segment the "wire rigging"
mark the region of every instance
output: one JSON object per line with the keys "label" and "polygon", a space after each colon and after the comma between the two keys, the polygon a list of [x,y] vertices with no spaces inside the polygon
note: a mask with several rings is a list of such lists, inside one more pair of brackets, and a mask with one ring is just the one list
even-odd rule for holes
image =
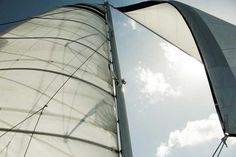
{"label": "wire rigging", "polygon": [[63,40],[73,42],[81,45],[93,51],[94,51],[103,58],[108,61],[110,62],[112,62],[108,59],[103,55],[91,47],[87,45],[82,43],[75,40],[67,39],[68,38],[56,37],[49,36],[47,37],[36,37],[38,36],[34,37],[28,37],[22,36],[24,37],[0,37],[0,39],[30,39],[28,40],[35,39],[52,39]]}
{"label": "wire rigging", "polygon": [[217,157],[219,157],[225,145],[227,147],[226,141],[228,137],[228,135],[225,135],[221,140],[220,144],[218,145],[212,156],[212,157],[216,157],[215,156],[218,151]]}
{"label": "wire rigging", "polygon": [[47,106],[46,104],[42,109],[40,113],[34,128],[32,133],[30,137],[30,139],[27,145],[24,155],[24,157],[26,157],[29,147],[33,137],[35,131],[38,125],[40,119],[42,115],[44,110]]}
{"label": "wire rigging", "polygon": [[46,105],[47,106],[50,102],[56,95],[64,86],[77,71],[91,58],[96,52],[95,50],[91,55],[90,53],[90,56],[77,68],[66,80],[56,91],[50,98],[44,106],[44,107],[43,107],[37,111],[35,112],[31,115],[26,118],[20,122],[18,123],[7,131],[0,136],[0,138],[10,131],[15,128],[22,123],[33,116],[34,115],[40,112],[41,112],[42,109],[43,111]]}
{"label": "wire rigging", "polygon": [[56,18],[52,17],[54,18],[44,17],[34,17],[34,19],[41,19],[56,20],[67,21],[71,22],[80,23],[90,27],[91,28],[95,30],[99,33],[104,37],[107,39],[105,35],[106,34],[103,34],[100,30],[93,26],[87,23],[81,21],[68,19],[64,18]]}
{"label": "wire rigging", "polygon": [[[0,138],[12,130],[16,127],[30,118],[34,115],[40,112],[40,114],[37,120],[36,124],[32,133],[25,152],[24,155],[24,157],[26,157],[29,147],[33,137],[35,131],[37,127],[39,122],[44,109],[46,108],[51,101],[56,95],[64,86],[77,71],[96,53],[96,51],[94,51],[78,68],[74,71],[58,89],[53,95],[42,108],[26,118],[20,122],[16,125],[9,129],[0,136]],[[99,49],[101,46],[98,48]],[[7,147],[8,149],[8,146]]]}
{"label": "wire rigging", "polygon": [[[33,16],[31,17],[25,18],[17,20],[5,22],[4,23],[0,23],[0,26],[5,25],[7,25],[17,23],[22,22],[33,19],[36,17],[39,17],[37,16]],[[79,9],[71,9],[73,10],[68,10],[60,12],[48,14],[42,16],[40,17],[44,17],[54,15],[63,13],[70,12],[77,10]]]}
{"label": "wire rigging", "polygon": [[[67,40],[68,42],[64,46],[69,48],[70,50],[69,44],[74,43],[76,43],[82,45],[87,48],[94,51],[87,57],[84,57],[86,61],[82,61],[82,63],[77,69],[75,68],[76,70],[72,73],[68,72],[67,78],[64,82],[64,76],[63,79],[63,83],[56,91],[52,96],[47,95],[49,99],[43,107],[38,110],[34,112],[32,107],[25,119],[21,121],[12,127],[8,129],[1,135],[0,134],[0,138],[9,132],[13,132],[17,133],[18,130],[14,129],[17,127],[20,128],[23,123],[32,117],[37,114],[39,114],[36,124],[35,123],[34,128],[31,132],[30,138],[27,145],[24,155],[24,157],[26,157],[32,140],[34,137],[37,131],[36,130],[42,116],[43,112],[48,105],[54,98],[57,94],[57,93],[63,89],[62,93],[62,104],[65,105],[64,101],[63,103],[64,88],[67,82],[72,78],[77,77],[73,75],[83,66],[83,65],[88,66],[84,64],[89,61],[92,56],[97,53],[99,55],[106,59],[110,64],[112,62],[107,57],[102,54],[101,55],[98,51],[103,45],[106,41],[100,46],[96,49],[96,50],[91,47],[93,45],[86,45],[82,43],[78,42],[78,40],[94,35],[94,34],[73,40],[57,37],[12,37],[15,39],[35,39],[47,38],[52,39]],[[49,14],[39,17],[32,17],[25,19],[16,21],[12,21],[8,23],[4,24],[10,24],[24,21],[36,18],[39,18],[44,19],[42,17],[58,14],[60,13],[51,13],[53,14]],[[6,157],[8,152],[8,148],[13,138],[8,142],[8,143],[4,149],[6,149]],[[47,89],[43,92],[38,92],[41,93],[40,100],[41,96],[45,95],[46,90],[47,90],[53,81],[47,86]],[[66,64],[64,62],[64,57],[66,56],[63,56],[63,63],[64,67],[62,67],[62,71],[70,63]],[[0,71],[3,70],[16,70],[17,68],[7,68],[3,69],[0,69]],[[110,112],[109,111],[102,108],[105,115],[106,114]],[[0,39],[10,39],[11,37],[10,38],[6,37],[0,37]],[[104,118],[102,114],[99,111],[99,117]],[[102,96],[106,94],[100,91],[98,92],[102,94]],[[46,62],[46,60],[40,59],[38,60]],[[26,70],[24,67],[24,69],[19,68],[17,69],[20,70]],[[73,10],[68,10],[70,11],[66,11],[64,12],[75,11]],[[108,119],[112,118],[110,114]],[[70,111],[71,112],[73,110],[72,106]],[[21,59],[16,59],[17,62]],[[63,112],[63,119],[64,117],[64,110]],[[71,113],[70,113],[70,119],[71,121]],[[50,18],[44,18],[45,19],[52,19]],[[83,73],[87,71],[85,70],[84,69]],[[66,20],[64,19],[58,19],[61,20]],[[88,26],[89,24],[84,23]],[[1,25],[5,25],[3,24],[5,23],[0,24]],[[37,101],[36,100],[37,103],[34,104],[36,104],[39,102]],[[83,22],[77,21],[81,23]],[[25,60],[27,59],[23,59],[21,60]],[[101,147],[105,147],[107,146],[103,146]],[[86,116],[83,117],[87,118]],[[93,142],[89,142],[92,143],[93,145]],[[96,27],[95,30],[97,30]],[[32,47],[28,48],[31,49],[31,48]],[[23,83],[20,84],[23,85]],[[104,35],[102,32],[101,33]],[[28,70],[30,69],[29,67]],[[113,93],[108,93],[111,94]]]}
{"label": "wire rigging", "polygon": [[21,121],[12,127],[10,128],[2,134],[1,133],[0,138],[4,136],[6,134],[11,131],[22,123],[24,122],[35,115],[36,114],[40,112],[41,112],[41,109],[42,111],[44,107],[42,107],[42,108],[38,110],[32,114]]}
{"label": "wire rigging", "polygon": [[[34,134],[48,136],[63,138],[69,138],[67,139],[83,142],[88,144],[92,144],[95,145],[99,147],[105,148],[105,149],[117,152],[116,148],[107,146],[99,143],[84,139],[72,136],[68,136],[59,134],[45,132],[35,131]],[[14,129],[10,132],[19,133],[25,134],[29,136],[31,136],[27,134],[32,134],[32,131],[26,130]],[[61,153],[66,153],[64,152],[58,148],[51,144],[43,140],[36,137],[33,137],[33,138],[50,146],[51,147],[52,147],[57,150],[63,152]],[[7,147],[8,146],[9,146],[13,138],[5,145],[5,146],[0,152],[0,154],[4,152],[4,151]],[[8,129],[5,128],[0,128],[0,131],[4,131]],[[1,120],[3,122],[7,125],[12,126],[12,125],[8,123]],[[69,156],[71,155],[67,154],[65,154]],[[45,116],[45,111],[44,114]]]}

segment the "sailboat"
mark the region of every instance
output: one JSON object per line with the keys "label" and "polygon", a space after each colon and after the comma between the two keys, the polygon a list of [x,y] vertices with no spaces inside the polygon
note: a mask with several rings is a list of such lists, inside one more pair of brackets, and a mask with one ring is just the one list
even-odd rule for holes
{"label": "sailboat", "polygon": [[236,38],[236,30],[235,26],[197,9],[175,1],[147,1],[132,5],[116,8],[108,3],[97,3],[79,0],[75,2],[64,2],[55,8],[49,5],[43,10],[31,11],[31,15],[19,15],[18,19],[10,20],[12,15],[2,18],[0,25],[2,29],[0,40],[0,87],[1,91],[0,130],[0,156],[14,157],[19,156],[44,156],[73,157],[77,156],[86,157],[111,157],[115,156],[132,157],[132,151],[124,96],[122,88],[125,82],[122,78],[119,65],[119,61],[112,21],[111,8],[116,9],[125,14],[154,33],[203,63],[208,79],[218,116],[224,133],[226,137],[236,136],[236,118],[234,113],[236,98],[234,90],[236,85],[235,74],[234,57]]}

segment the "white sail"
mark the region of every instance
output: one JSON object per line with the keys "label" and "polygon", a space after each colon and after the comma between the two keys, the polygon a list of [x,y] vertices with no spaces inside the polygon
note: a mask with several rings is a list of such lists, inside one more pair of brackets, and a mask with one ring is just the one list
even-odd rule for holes
{"label": "white sail", "polygon": [[201,11],[197,9],[176,1],[161,1],[149,1],[136,4],[119,8],[118,9],[145,27],[179,48],[188,54],[203,62],[208,78],[217,112],[222,125],[222,128],[225,134],[231,136],[236,136],[236,118],[235,114],[236,108],[236,95],[235,91],[236,85],[236,70],[235,66],[236,38],[236,27],[233,25]]}
{"label": "white sail", "polygon": [[127,11],[127,15],[154,32],[158,34],[163,38],[167,40],[181,49],[188,54],[194,57],[200,61],[201,59],[199,55],[198,50],[191,33],[182,16],[173,6],[167,3],[162,3],[164,4],[155,5],[145,8],[128,12]]}
{"label": "white sail", "polygon": [[112,157],[118,156],[116,122],[115,106],[111,72],[109,67],[111,62],[109,51],[109,44],[105,22],[104,18],[93,12],[94,8],[87,9],[83,7],[65,7],[47,13],[29,20],[20,24],[3,35],[0,39],[0,121],[0,156],[9,156],[13,157],[18,156],[50,157],[54,156],[61,157]]}

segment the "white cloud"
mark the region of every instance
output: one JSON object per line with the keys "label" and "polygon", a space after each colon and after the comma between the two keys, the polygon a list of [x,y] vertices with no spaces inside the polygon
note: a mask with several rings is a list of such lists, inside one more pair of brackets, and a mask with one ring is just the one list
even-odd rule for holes
{"label": "white cloud", "polygon": [[172,64],[177,64],[175,63],[179,64],[181,59],[182,59],[183,55],[181,55],[183,52],[174,46],[170,44],[162,42],[160,42],[160,46],[165,52],[164,54],[166,58],[169,62],[170,63],[169,66],[172,66]]}
{"label": "white cloud", "polygon": [[169,156],[170,150],[169,146],[165,143],[161,144],[157,149],[157,157],[166,157],[168,154]]}
{"label": "white cloud", "polygon": [[155,98],[159,97],[158,98],[165,96],[178,96],[180,95],[180,91],[173,88],[170,83],[168,83],[166,79],[163,74],[164,73],[156,72],[157,73],[152,72],[149,68],[138,67],[137,70],[138,75],[137,78],[138,81],[141,85],[141,92],[147,96],[148,97],[157,99]]}
{"label": "white cloud", "polygon": [[180,130],[176,130],[170,133],[169,136],[168,142],[164,143],[162,143],[157,149],[156,157],[165,157],[169,155],[167,154],[170,154],[172,148],[175,147],[195,146],[209,141],[216,138],[222,138],[223,134],[222,133],[220,124],[218,118],[216,114],[212,114],[206,119],[199,120],[193,121],[189,121],[186,125],[184,129]]}
{"label": "white cloud", "polygon": [[198,61],[192,57],[183,52],[179,49],[176,47],[172,45],[167,43],[162,42],[161,41],[160,46],[165,53],[164,54],[168,62],[168,66],[171,68],[179,67],[183,70],[187,71],[190,73],[196,74],[198,75],[203,73],[202,71],[204,70],[203,65]]}

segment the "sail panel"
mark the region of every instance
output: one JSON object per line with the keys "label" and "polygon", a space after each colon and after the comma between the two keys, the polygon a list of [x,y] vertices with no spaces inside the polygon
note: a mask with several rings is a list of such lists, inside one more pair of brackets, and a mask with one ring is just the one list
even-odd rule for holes
{"label": "sail panel", "polygon": [[15,27],[0,37],[0,92],[1,98],[0,102],[1,108],[0,112],[1,116],[0,121],[0,156],[8,152],[12,156],[23,156],[25,152],[29,156],[59,156],[63,157],[67,156],[96,157],[112,157],[118,156],[116,121],[115,105],[111,72],[109,67],[111,63],[109,51],[109,43],[106,30],[105,20],[94,12],[90,11],[85,8],[74,7],[66,7],[55,10],[33,18]]}
{"label": "sail panel", "polygon": [[200,61],[201,60],[195,43],[191,33],[189,29],[181,15],[173,6],[167,3],[162,3],[162,4],[150,6],[148,7],[132,11],[127,12],[126,14],[133,19],[146,27],[171,43],[181,49],[188,54]]}
{"label": "sail panel", "polygon": [[[126,13],[130,17],[147,28],[192,56],[199,60],[199,55],[204,65],[209,82],[218,115],[221,122],[224,133],[232,136],[236,136],[236,117],[234,113],[236,112],[236,95],[235,90],[236,86],[235,71],[235,55],[236,45],[235,47],[236,39],[236,27],[233,25],[208,14],[204,12],[176,1],[150,1],[136,4],[129,6],[118,8],[121,11]],[[193,44],[194,49],[188,49],[187,47]],[[180,26],[183,29],[187,29],[190,31],[181,31]],[[179,18],[182,19],[181,25],[179,24]],[[188,34],[191,38],[188,37],[184,34]],[[177,35],[183,36],[183,38]]]}
{"label": "sail panel", "polygon": [[214,37],[214,38],[219,46],[221,51],[221,57],[214,57],[220,58],[220,59],[225,61],[224,65],[220,67],[214,68],[215,73],[215,77],[214,81],[217,82],[217,86],[219,101],[218,105],[221,112],[222,118],[224,122],[224,126],[226,131],[230,134],[235,135],[236,131],[236,118],[235,114],[236,108],[236,96],[235,91],[236,85],[235,81],[236,75],[235,57],[236,49],[236,26],[227,22],[212,16],[204,12],[197,9],[194,10],[198,13],[198,15],[202,18]]}

